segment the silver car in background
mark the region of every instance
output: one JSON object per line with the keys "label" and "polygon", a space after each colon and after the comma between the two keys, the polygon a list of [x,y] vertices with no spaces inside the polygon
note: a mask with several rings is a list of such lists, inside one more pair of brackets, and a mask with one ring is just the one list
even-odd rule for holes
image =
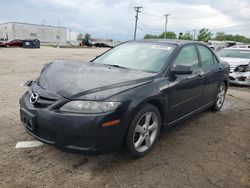
{"label": "silver car in background", "polygon": [[250,48],[225,48],[218,52],[219,57],[220,55],[221,60],[227,62],[230,66],[230,71],[229,76],[231,85],[232,84],[243,85],[250,86]]}

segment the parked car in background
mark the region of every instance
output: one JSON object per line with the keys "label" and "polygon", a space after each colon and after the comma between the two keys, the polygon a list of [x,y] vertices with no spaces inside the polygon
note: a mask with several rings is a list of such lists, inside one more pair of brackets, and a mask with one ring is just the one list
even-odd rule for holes
{"label": "parked car in background", "polygon": [[105,152],[125,145],[129,154],[134,157],[140,157],[146,155],[155,145],[161,132],[165,129],[203,110],[210,108],[216,111],[220,110],[224,101],[229,82],[228,76],[229,70],[229,64],[220,61],[214,52],[206,45],[196,42],[172,40],[143,40],[123,43],[107,51],[90,62],[54,62],[45,65],[40,75],[36,81],[30,81],[25,84],[30,88],[20,99],[20,115],[26,131],[38,140],[64,150],[69,151],[88,153]]}
{"label": "parked car in background", "polygon": [[250,86],[250,48],[242,48],[236,47],[232,48],[226,48],[221,50],[218,54],[222,60],[230,64],[230,72],[229,76],[230,80],[230,83],[234,84]]}
{"label": "parked car in background", "polygon": [[5,42],[8,40],[4,38],[0,38],[0,47],[5,47]]}
{"label": "parked car in background", "polygon": [[21,40],[15,39],[17,40],[7,41],[3,42],[3,47],[22,47],[22,45],[23,41]]}
{"label": "parked car in background", "polygon": [[4,42],[0,41],[0,47],[4,47]]}
{"label": "parked car in background", "polygon": [[94,46],[96,47],[107,48],[111,48],[113,47],[108,44],[104,43],[95,43]]}
{"label": "parked car in background", "polygon": [[22,47],[25,48],[40,48],[40,41],[37,39],[33,39],[35,40],[23,40],[22,43]]}

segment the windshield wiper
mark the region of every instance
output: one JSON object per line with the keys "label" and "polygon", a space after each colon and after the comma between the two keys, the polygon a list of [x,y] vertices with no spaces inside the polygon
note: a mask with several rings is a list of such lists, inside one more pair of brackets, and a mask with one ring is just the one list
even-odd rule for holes
{"label": "windshield wiper", "polygon": [[129,68],[118,65],[114,64],[115,65],[111,64],[106,64],[109,66],[116,67],[116,68],[129,69]]}

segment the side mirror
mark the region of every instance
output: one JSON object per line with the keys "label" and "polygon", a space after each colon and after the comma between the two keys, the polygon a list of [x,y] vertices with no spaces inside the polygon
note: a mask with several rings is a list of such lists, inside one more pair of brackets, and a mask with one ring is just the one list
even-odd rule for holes
{"label": "side mirror", "polygon": [[192,74],[193,71],[192,66],[184,65],[177,65],[175,66],[171,69],[172,76],[173,75],[179,75]]}

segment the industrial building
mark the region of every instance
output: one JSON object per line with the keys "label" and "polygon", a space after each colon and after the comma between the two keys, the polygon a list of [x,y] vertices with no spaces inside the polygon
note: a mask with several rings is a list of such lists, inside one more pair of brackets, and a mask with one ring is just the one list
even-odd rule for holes
{"label": "industrial building", "polygon": [[16,22],[7,22],[9,23],[4,23],[0,24],[0,39],[10,41],[16,39],[24,40],[27,39],[36,39],[40,40],[41,44],[46,45],[46,44],[51,45],[49,44],[56,45],[63,45],[67,44],[67,28],[65,27],[42,25],[26,23]]}

